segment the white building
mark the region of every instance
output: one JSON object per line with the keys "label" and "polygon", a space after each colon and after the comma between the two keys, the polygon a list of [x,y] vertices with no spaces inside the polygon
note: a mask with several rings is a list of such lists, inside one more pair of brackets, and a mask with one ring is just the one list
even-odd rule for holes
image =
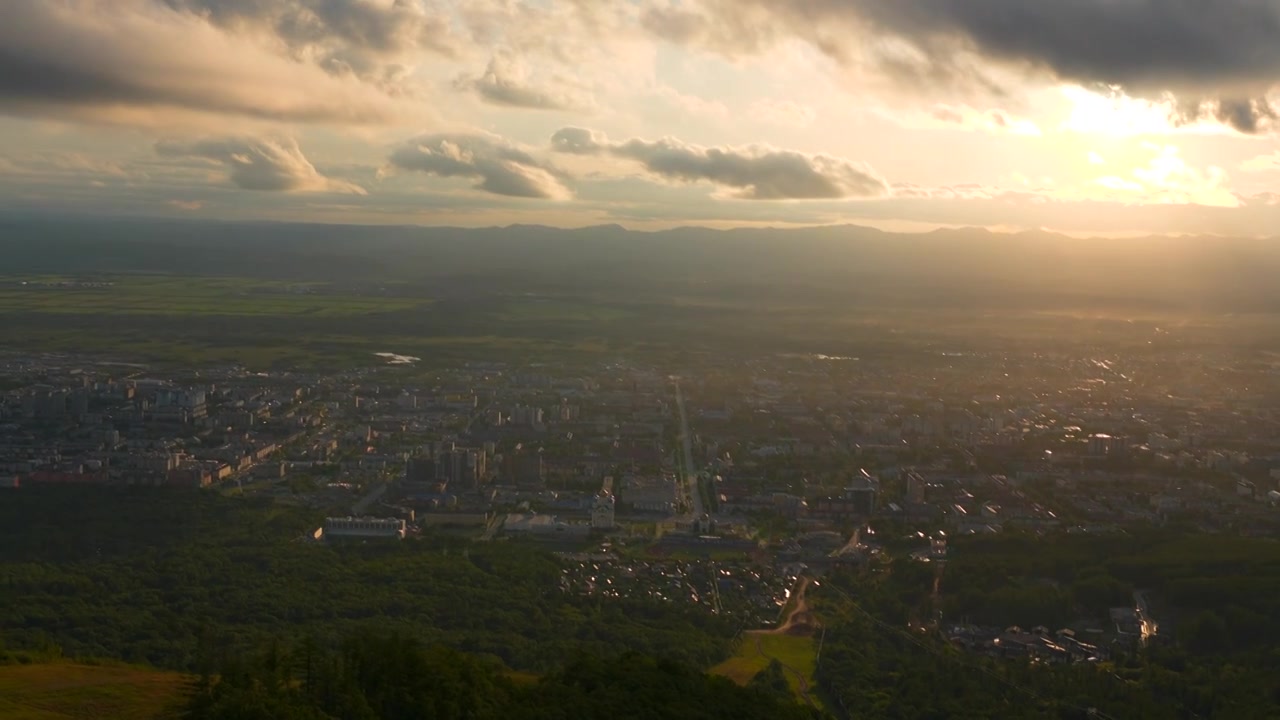
{"label": "white building", "polygon": [[387,538],[404,539],[406,535],[406,520],[396,518],[352,517],[332,518],[326,518],[323,529],[323,538]]}
{"label": "white building", "polygon": [[503,525],[504,531],[511,535],[531,535],[545,538],[554,537],[564,537],[585,538],[591,529],[585,524],[571,524],[557,520],[554,516],[539,514],[526,515],[521,513],[511,513],[506,516]]}
{"label": "white building", "polygon": [[591,525],[594,530],[610,530],[614,528],[615,520],[615,497],[607,490],[601,490],[594,498],[591,514]]}

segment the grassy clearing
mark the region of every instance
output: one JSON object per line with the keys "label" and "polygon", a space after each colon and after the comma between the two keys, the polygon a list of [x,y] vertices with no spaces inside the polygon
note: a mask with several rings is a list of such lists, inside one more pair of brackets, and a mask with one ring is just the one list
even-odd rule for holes
{"label": "grassy clearing", "polygon": [[[766,656],[779,660],[783,665],[796,671],[806,679],[810,687],[814,686],[813,675],[816,669],[816,639],[812,637],[791,636],[782,634],[759,634],[761,648]],[[789,672],[788,678],[792,685],[793,692],[799,690],[799,679]]]}
{"label": "grassy clearing", "polygon": [[735,656],[712,668],[710,672],[730,679],[740,685],[745,685],[773,659],[777,659],[785,667],[791,669],[786,672],[789,684],[798,701],[803,701],[801,675],[810,690],[810,697],[816,685],[813,676],[816,666],[816,642],[815,638],[760,632],[750,632],[745,634]]}
{"label": "grassy clearing", "polygon": [[710,669],[711,674],[726,677],[739,685],[744,686],[769,664],[769,658],[759,652],[752,636],[747,635],[743,637],[737,653],[728,659]]}
{"label": "grassy clearing", "polygon": [[182,674],[118,665],[91,665],[66,662],[0,666],[0,718],[7,720],[83,720],[106,718],[128,718],[132,720],[165,720],[178,717],[190,679]]}

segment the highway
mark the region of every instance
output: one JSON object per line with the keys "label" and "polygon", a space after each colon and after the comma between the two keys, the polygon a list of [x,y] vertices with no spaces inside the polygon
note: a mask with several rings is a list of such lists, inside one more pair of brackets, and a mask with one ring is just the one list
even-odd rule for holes
{"label": "highway", "polygon": [[698,485],[698,474],[694,466],[692,451],[692,437],[689,428],[684,400],[678,380],[673,379],[675,386],[677,406],[680,426],[680,440],[682,444],[682,463],[681,472],[692,507],[692,511],[686,519],[692,521],[702,517],[705,511],[703,507],[701,494]]}

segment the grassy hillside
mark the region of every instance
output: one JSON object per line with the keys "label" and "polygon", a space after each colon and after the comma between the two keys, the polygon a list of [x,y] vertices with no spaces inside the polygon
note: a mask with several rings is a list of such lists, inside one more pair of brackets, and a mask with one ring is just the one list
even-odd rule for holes
{"label": "grassy hillside", "polygon": [[711,674],[725,677],[744,687],[773,660],[778,660],[784,667],[789,685],[798,702],[807,703],[811,699],[810,690],[815,687],[814,674],[816,666],[816,641],[814,637],[764,632],[748,632],[744,636],[737,652],[734,656],[710,669]]}
{"label": "grassy hillside", "polygon": [[121,665],[99,665],[68,662],[52,662],[27,665],[0,666],[0,720],[97,720],[105,718],[128,718],[132,720],[165,720],[176,717],[185,700],[189,678],[181,674]]}

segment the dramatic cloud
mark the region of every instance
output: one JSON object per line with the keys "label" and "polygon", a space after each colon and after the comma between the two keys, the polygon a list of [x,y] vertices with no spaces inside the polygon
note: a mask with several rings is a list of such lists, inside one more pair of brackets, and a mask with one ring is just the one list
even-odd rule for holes
{"label": "dramatic cloud", "polygon": [[1280,4],[1266,0],[1066,0],[1051,2],[1020,0],[705,0],[676,7],[661,5],[646,16],[646,28],[673,42],[698,43],[720,52],[749,52],[775,44],[782,35],[803,39],[845,64],[873,63],[903,79],[938,79],[954,85],[966,78],[976,84],[991,84],[979,65],[985,63],[1028,72],[1046,73],[1061,81],[1120,88],[1133,96],[1153,98],[1175,93],[1193,120],[1206,114],[1244,133],[1257,132],[1276,114],[1265,98],[1280,78]]}
{"label": "dramatic cloud", "polygon": [[420,48],[448,50],[452,45],[447,13],[438,4],[418,0],[253,0],[160,0],[166,5],[177,10],[197,13],[220,25],[234,27],[252,23],[270,29],[291,46],[301,51],[330,42],[355,47],[368,52],[393,53]]}
{"label": "dramatic cloud", "polygon": [[888,195],[888,187],[885,181],[864,164],[823,155],[811,155],[766,147],[710,148],[687,144],[671,137],[653,142],[635,139],[613,144],[602,134],[585,128],[562,128],[552,137],[551,144],[555,151],[580,155],[608,154],[641,163],[649,172],[666,179],[687,182],[705,181],[737,190],[736,197],[759,200],[864,198]]}
{"label": "dramatic cloud", "polygon": [[661,1],[648,3],[640,17],[642,27],[657,37],[677,44],[701,46],[732,57],[762,52],[775,44],[786,31],[762,4],[753,7],[752,2],[741,3],[738,7],[726,0],[703,0],[704,8],[699,8],[696,3],[673,4]]}
{"label": "dramatic cloud", "polygon": [[235,31],[252,30],[270,34],[279,40],[294,58],[313,62],[333,72],[354,74],[367,79],[383,80],[395,75],[387,66],[423,50],[449,55],[456,53],[458,41],[450,29],[450,16],[444,7],[421,0],[158,0],[175,10],[200,16],[219,27]]}
{"label": "dramatic cloud", "polygon": [[200,158],[218,163],[226,168],[228,180],[241,189],[261,191],[327,192],[365,195],[364,189],[354,184],[325,177],[309,162],[294,139],[212,138],[193,142],[163,141],[156,145],[157,152],[163,156]]}
{"label": "dramatic cloud", "polygon": [[389,159],[391,168],[422,172],[444,178],[462,177],[477,180],[476,188],[493,194],[514,197],[545,199],[566,199],[572,195],[564,186],[561,174],[550,165],[539,160],[526,151],[495,136],[475,134],[439,134],[420,137],[410,141],[394,151]]}
{"label": "dramatic cloud", "polygon": [[477,78],[463,76],[454,84],[460,89],[474,91],[482,100],[495,105],[528,109],[555,110],[585,109],[591,104],[590,99],[564,86],[565,80],[560,80],[561,87],[540,87],[534,84],[525,65],[518,59],[505,52],[494,56],[490,61],[484,74]]}
{"label": "dramatic cloud", "polygon": [[1268,99],[1264,98],[1221,100],[1199,109],[1199,116],[1202,117],[1211,112],[1216,119],[1242,133],[1253,134],[1270,129],[1277,118],[1277,112]]}
{"label": "dramatic cloud", "polygon": [[[337,78],[318,68],[276,54],[247,38],[224,33],[195,15],[173,12],[147,0],[82,0],[78,2],[17,2],[6,5],[0,28],[0,111],[15,114],[53,114],[108,122],[142,110],[158,118],[165,111],[229,114],[266,119],[346,123],[380,121],[393,114],[387,96],[356,80]],[[164,124],[164,119],[153,119],[153,124]]]}

